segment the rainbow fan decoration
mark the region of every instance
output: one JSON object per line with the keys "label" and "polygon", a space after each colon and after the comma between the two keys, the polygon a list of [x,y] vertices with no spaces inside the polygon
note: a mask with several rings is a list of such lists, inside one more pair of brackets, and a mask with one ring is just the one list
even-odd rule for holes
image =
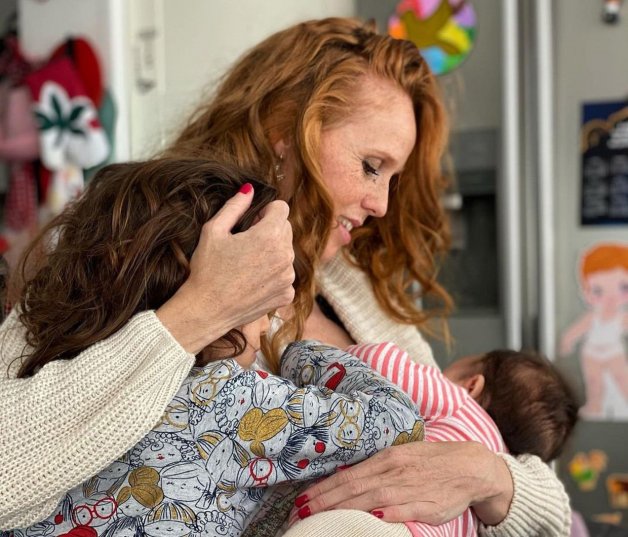
{"label": "rainbow fan decoration", "polygon": [[446,74],[460,65],[468,56],[472,50],[476,37],[476,14],[471,4],[466,0],[401,0],[397,6],[395,14],[389,18],[388,31],[392,37],[411,41],[418,47],[432,70],[437,75]]}

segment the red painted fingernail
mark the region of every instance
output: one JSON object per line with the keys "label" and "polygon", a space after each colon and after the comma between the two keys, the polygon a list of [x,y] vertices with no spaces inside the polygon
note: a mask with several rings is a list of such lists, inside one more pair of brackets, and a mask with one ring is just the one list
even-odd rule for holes
{"label": "red painted fingernail", "polygon": [[239,189],[239,193],[246,194],[250,193],[252,191],[253,187],[251,183],[246,183]]}
{"label": "red painted fingernail", "polygon": [[305,506],[299,509],[297,513],[298,516],[301,520],[306,518],[310,516],[311,514],[310,506],[306,505]]}
{"label": "red painted fingernail", "polygon": [[345,470],[351,467],[349,466],[351,465],[340,465],[342,466],[338,466],[336,470],[339,471]]}
{"label": "red painted fingernail", "polygon": [[375,511],[371,511],[371,514],[376,517],[380,519],[384,517],[384,515],[383,511],[379,510],[373,510]]}
{"label": "red painted fingernail", "polygon": [[303,507],[309,500],[307,495],[305,494],[298,496],[295,500],[295,506],[299,508]]}

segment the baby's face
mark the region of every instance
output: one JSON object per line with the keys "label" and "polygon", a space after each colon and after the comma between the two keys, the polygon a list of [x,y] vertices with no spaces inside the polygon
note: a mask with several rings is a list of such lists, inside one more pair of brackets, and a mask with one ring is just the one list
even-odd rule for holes
{"label": "baby's face", "polygon": [[484,355],[468,355],[457,360],[448,366],[442,371],[445,377],[456,384],[463,385],[464,381],[467,380],[480,372],[479,363]]}
{"label": "baby's face", "polygon": [[[268,329],[270,325],[268,317],[269,316],[265,315],[254,321],[239,328],[246,340],[246,347],[242,354],[234,358],[242,368],[249,368],[255,361],[256,353],[261,347],[260,341],[262,336]],[[205,348],[202,352],[202,364],[216,361],[233,357],[233,347],[222,340],[218,340],[211,345]]]}

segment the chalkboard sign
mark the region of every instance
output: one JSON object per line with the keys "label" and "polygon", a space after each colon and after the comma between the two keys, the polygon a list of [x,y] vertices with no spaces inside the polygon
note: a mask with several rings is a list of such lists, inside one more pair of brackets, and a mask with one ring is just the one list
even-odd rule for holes
{"label": "chalkboard sign", "polygon": [[628,224],[628,102],[587,103],[583,105],[583,116],[581,134],[582,174],[581,207],[581,225],[601,225]]}

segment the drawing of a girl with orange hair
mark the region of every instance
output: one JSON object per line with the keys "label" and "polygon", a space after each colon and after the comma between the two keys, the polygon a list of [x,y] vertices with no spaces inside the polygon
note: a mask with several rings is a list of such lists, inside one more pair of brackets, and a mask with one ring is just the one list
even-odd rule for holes
{"label": "drawing of a girl with orange hair", "polygon": [[583,417],[596,419],[613,418],[604,409],[604,373],[609,374],[623,396],[624,404],[628,404],[628,355],[624,340],[628,330],[628,244],[614,243],[600,243],[585,251],[581,258],[579,276],[582,295],[590,310],[576,320],[563,334],[560,351],[562,355],[569,355],[574,351],[577,343],[581,340],[580,358],[586,393],[586,404],[580,411]]}

